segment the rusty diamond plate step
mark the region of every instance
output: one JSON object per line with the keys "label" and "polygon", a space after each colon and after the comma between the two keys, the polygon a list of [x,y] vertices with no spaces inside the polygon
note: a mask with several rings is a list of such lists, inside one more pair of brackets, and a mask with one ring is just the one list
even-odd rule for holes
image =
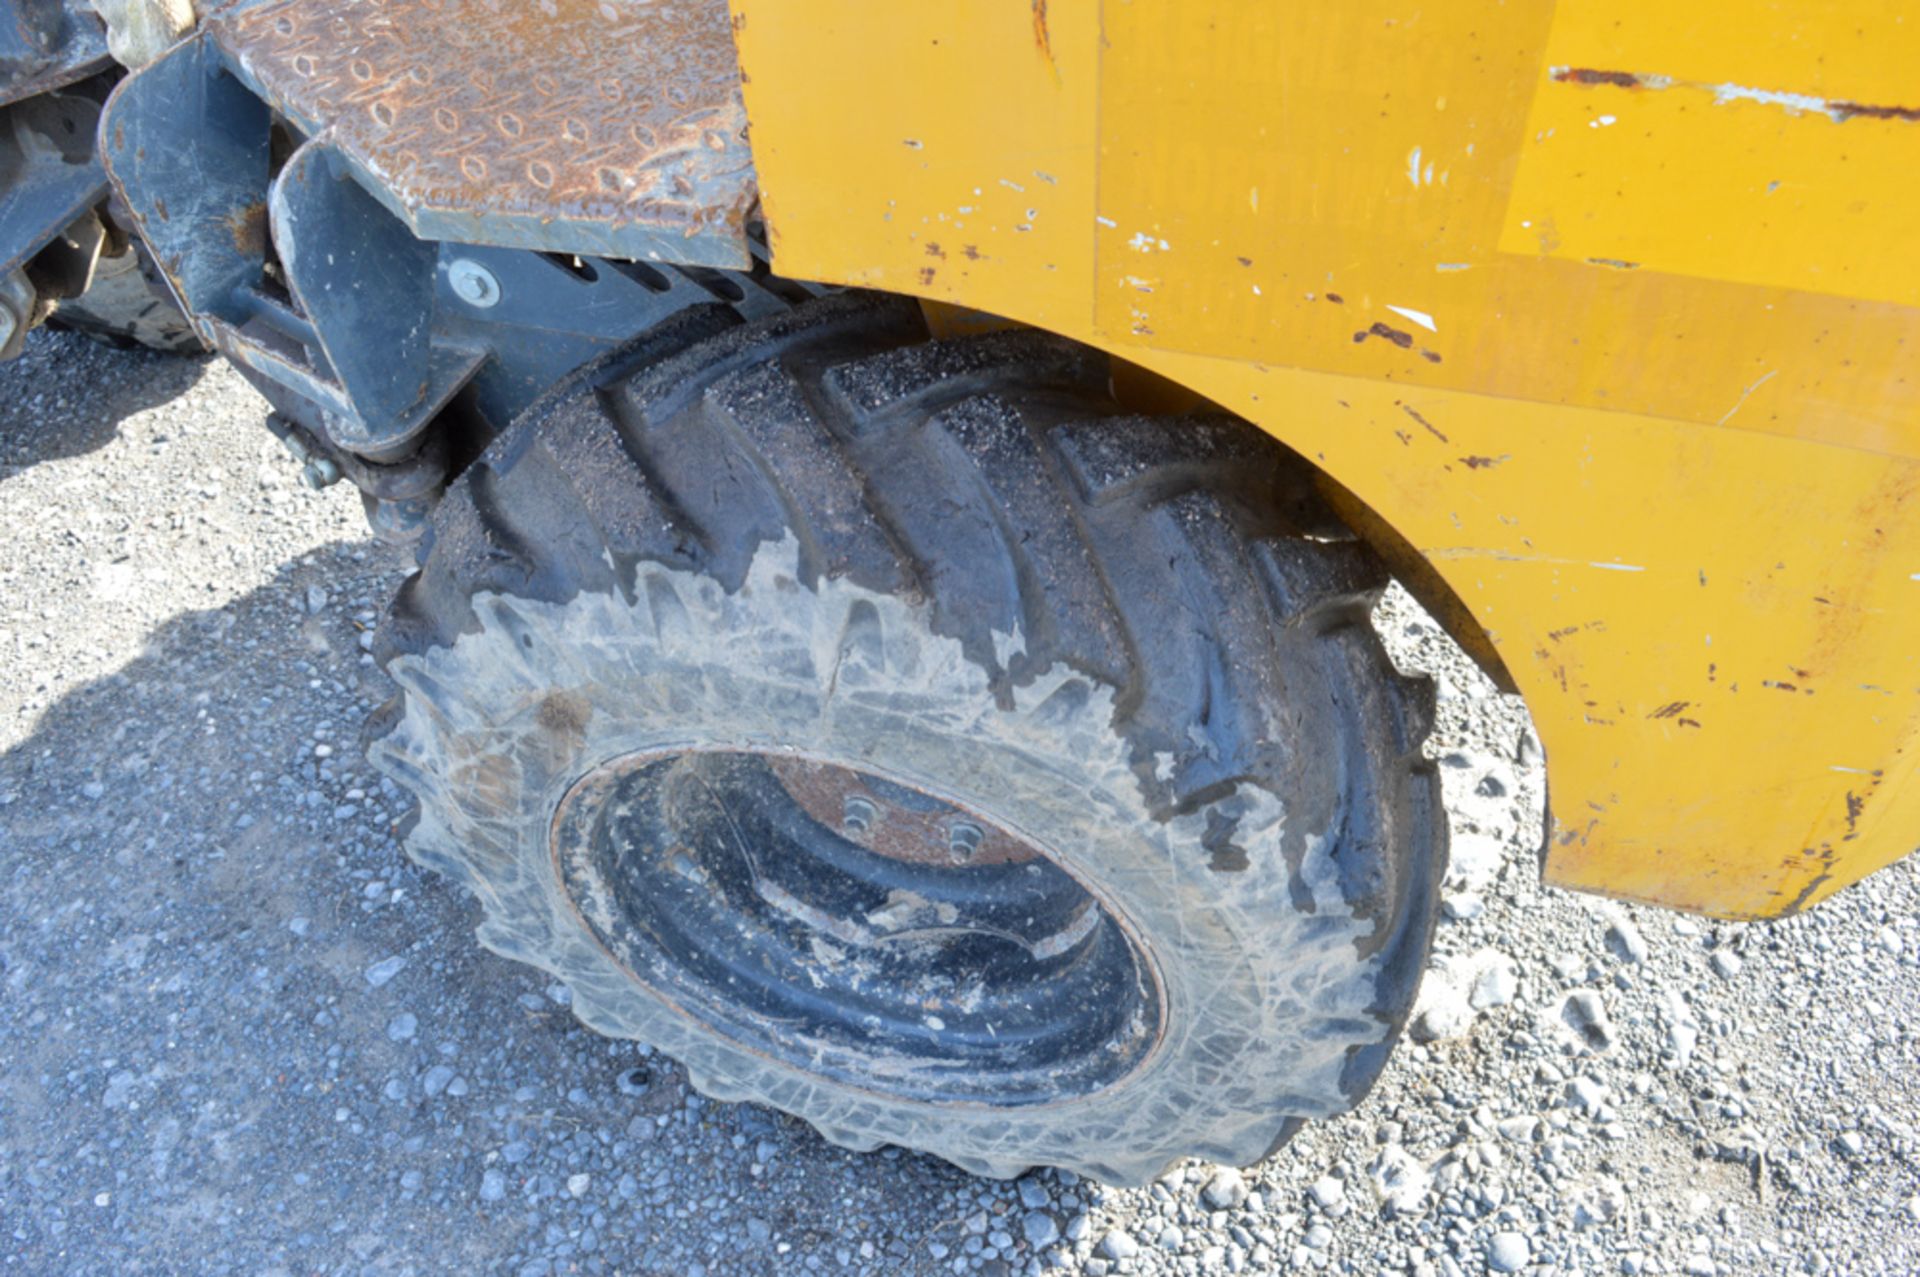
{"label": "rusty diamond plate step", "polygon": [[423,238],[581,254],[741,268],[751,265],[743,226],[756,190],[726,0],[266,0],[224,9],[208,19],[208,30],[248,86],[306,132],[344,153],[367,188]]}

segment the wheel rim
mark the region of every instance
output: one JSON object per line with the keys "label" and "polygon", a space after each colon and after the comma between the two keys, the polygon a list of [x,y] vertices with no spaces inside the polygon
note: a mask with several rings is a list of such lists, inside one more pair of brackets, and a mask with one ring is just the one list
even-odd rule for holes
{"label": "wheel rim", "polygon": [[747,1051],[836,1082],[904,1099],[1009,1106],[1069,1099],[1109,1088],[1139,1067],[1163,1033],[1162,997],[1145,950],[1121,918],[1041,847],[982,814],[873,770],[751,751],[693,750],[634,754],[608,762],[575,782],[556,809],[550,833],[554,866],[579,919],[626,974],[680,1012]]}

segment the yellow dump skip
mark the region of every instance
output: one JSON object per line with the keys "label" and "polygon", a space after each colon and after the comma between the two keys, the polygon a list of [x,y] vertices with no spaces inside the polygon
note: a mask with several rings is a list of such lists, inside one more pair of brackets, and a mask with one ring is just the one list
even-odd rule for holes
{"label": "yellow dump skip", "polygon": [[1920,844],[1920,379],[1920,247],[1914,22],[1873,3],[1378,4],[915,4],[733,2],[754,153],[779,270],[803,277],[916,293],[1035,323],[1124,354],[1249,417],[1322,465],[1425,556],[1482,624],[1527,699],[1548,749],[1553,819],[1546,874],[1555,883],[1740,918],[1791,912]]}

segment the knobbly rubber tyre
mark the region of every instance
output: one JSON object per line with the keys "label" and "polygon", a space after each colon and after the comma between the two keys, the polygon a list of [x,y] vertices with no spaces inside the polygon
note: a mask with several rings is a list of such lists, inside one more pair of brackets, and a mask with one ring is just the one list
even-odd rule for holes
{"label": "knobbly rubber tyre", "polygon": [[[566,981],[591,1028],[645,1041],[685,1064],[693,1084],[716,1099],[758,1100],[811,1121],[830,1141],[932,1152],[978,1174],[1007,1177],[1039,1163],[1137,1185],[1185,1154],[1244,1166],[1276,1148],[1303,1120],[1356,1104],[1370,1086],[1405,1021],[1430,942],[1446,830],[1432,765],[1421,758],[1432,694],[1394,670],[1368,623],[1386,574],[1320,507],[1299,460],[1254,428],[1226,416],[1157,420],[1125,415],[1110,397],[1104,357],[1034,331],[929,341],[915,305],[844,293],[743,327],[704,311],[602,363],[536,405],[446,492],[419,570],[401,589],[376,645],[401,694],[370,726],[374,763],[419,800],[409,851],[485,904],[487,946]],[[840,917],[789,907],[786,894],[854,870],[959,885],[996,866],[939,867],[854,846],[862,826],[768,816],[832,861],[795,879],[743,799],[666,794],[660,776],[821,765],[1039,859],[1007,865],[1091,900],[1060,944],[981,938],[915,889]],[[1046,1004],[1047,980],[1100,979],[1135,1011],[1098,1029],[1020,1021],[1025,1046],[1005,1047],[967,1002],[1008,971],[1043,971],[1018,1004]],[[756,948],[713,976],[714,954],[734,941],[675,939],[688,918],[725,907],[765,916],[792,972]],[[811,1007],[837,988],[864,1009],[923,997],[924,1022],[769,1016],[752,997]],[[962,980],[939,965],[963,945],[995,945],[998,959]],[[620,842],[611,831],[646,816],[658,840]],[[732,822],[709,859],[691,830]],[[805,946],[784,949],[805,916],[820,927]],[[926,985],[890,986],[887,971],[914,971]]]}

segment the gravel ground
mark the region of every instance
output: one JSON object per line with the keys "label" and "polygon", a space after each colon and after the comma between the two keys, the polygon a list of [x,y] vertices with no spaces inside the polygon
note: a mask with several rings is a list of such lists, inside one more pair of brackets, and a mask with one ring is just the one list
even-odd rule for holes
{"label": "gravel ground", "polygon": [[222,364],[124,353],[44,332],[0,376],[0,1021],[0,1267],[18,1273],[1033,1273],[1393,1272],[1912,1273],[1920,1268],[1920,865],[1902,863],[1809,916],[1778,925],[1726,926],[1549,892],[1536,879],[1542,775],[1521,705],[1500,697],[1404,598],[1389,598],[1378,618],[1399,658],[1443,681],[1436,742],[1453,808],[1455,873],[1415,1032],[1367,1103],[1244,1174],[1193,1163],[1136,1192],[1045,1173],[999,1185],[899,1151],[849,1156],[771,1110],[705,1103],[671,1062],[580,1029],[561,989],[471,943],[478,906],[408,863],[394,838],[403,802],[360,758],[358,724],[390,691],[363,643],[406,560],[367,539],[353,492],[309,493],[259,422],[264,405]]}

